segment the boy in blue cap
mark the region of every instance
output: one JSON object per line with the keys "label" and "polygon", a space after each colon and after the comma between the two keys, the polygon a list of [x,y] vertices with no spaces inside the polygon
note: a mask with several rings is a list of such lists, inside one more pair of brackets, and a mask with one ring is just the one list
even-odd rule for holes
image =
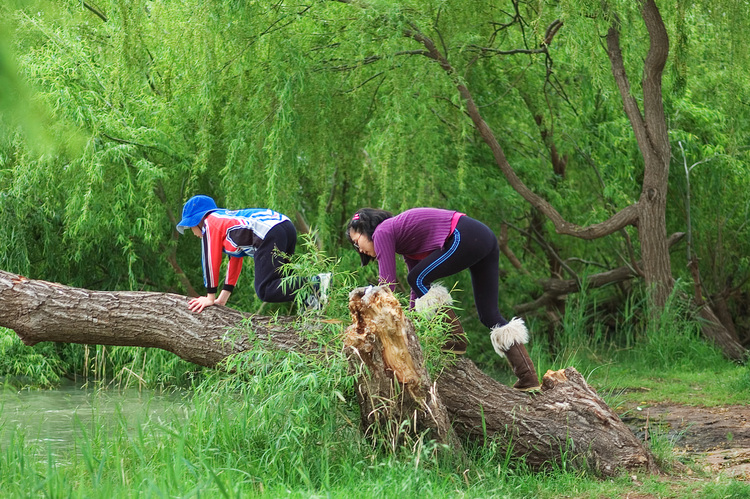
{"label": "boy in blue cap", "polygon": [[[282,288],[281,283],[282,274],[280,269],[294,252],[297,238],[296,229],[288,217],[273,210],[258,208],[235,210],[220,209],[210,196],[198,195],[189,199],[184,206],[181,219],[176,228],[182,234],[187,227],[202,240],[202,264],[207,295],[191,299],[188,305],[191,311],[197,313],[214,304],[225,305],[234,289],[243,266],[243,257],[250,256],[255,259],[255,291],[263,302],[293,302],[295,292],[305,285],[309,278],[297,278]],[[331,274],[321,274],[314,278],[317,296],[310,297],[307,306],[320,309],[321,301],[325,301]],[[223,252],[229,255],[227,274],[218,298],[219,277]]]}

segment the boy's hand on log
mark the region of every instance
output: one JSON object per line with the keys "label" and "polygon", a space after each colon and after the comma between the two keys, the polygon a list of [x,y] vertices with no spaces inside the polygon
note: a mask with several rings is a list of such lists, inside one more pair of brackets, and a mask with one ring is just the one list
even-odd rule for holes
{"label": "boy's hand on log", "polygon": [[190,310],[195,313],[199,313],[203,311],[206,307],[214,305],[215,301],[215,296],[203,296],[191,299],[188,305]]}
{"label": "boy's hand on log", "polygon": [[226,290],[227,289],[223,289],[215,300],[213,305],[220,305],[225,306],[231,294],[231,292]]}

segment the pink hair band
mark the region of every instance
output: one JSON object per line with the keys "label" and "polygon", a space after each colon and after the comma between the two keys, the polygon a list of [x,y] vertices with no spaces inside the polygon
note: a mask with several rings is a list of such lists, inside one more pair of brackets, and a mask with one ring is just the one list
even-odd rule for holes
{"label": "pink hair band", "polygon": [[352,220],[359,220],[360,218],[359,214],[357,213],[356,212],[352,218]]}

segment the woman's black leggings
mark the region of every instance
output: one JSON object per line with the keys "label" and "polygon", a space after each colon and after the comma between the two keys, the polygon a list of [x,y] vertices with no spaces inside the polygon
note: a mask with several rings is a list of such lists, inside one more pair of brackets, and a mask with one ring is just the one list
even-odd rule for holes
{"label": "woman's black leggings", "polygon": [[489,328],[508,323],[500,313],[498,304],[499,292],[499,247],[496,236],[488,226],[467,216],[462,216],[458,221],[455,231],[446,241],[442,248],[434,251],[410,270],[407,279],[412,290],[420,297],[425,295],[434,281],[457,273],[468,268],[470,272],[475,302],[481,323]]}

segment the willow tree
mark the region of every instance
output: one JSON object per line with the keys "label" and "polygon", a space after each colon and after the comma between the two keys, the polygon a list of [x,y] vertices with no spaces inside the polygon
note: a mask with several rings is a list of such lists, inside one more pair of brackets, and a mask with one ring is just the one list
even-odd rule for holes
{"label": "willow tree", "polygon": [[[673,287],[674,274],[690,276],[671,262],[667,246],[669,233],[686,232],[683,199],[669,198],[669,181],[683,189],[685,176],[674,177],[677,147],[669,141],[666,116],[678,124],[689,156],[701,150],[701,140],[687,141],[706,127],[685,118],[694,107],[688,68],[702,60],[707,74],[717,69],[688,43],[702,34],[688,23],[698,17],[718,33],[726,21],[698,2],[660,11],[654,2],[475,3],[415,1],[344,2],[329,0],[304,4],[280,2],[129,2],[5,4],[0,8],[11,29],[19,70],[34,88],[34,100],[49,109],[53,132],[71,146],[39,154],[27,136],[10,129],[2,135],[0,225],[4,240],[13,242],[0,256],[2,268],[93,289],[138,289],[188,291],[200,278],[194,242],[174,238],[173,224],[184,199],[198,192],[214,195],[224,207],[267,205],[317,228],[320,245],[333,254],[342,246],[342,225],[355,209],[368,204],[396,211],[418,205],[452,206],[486,222],[503,237],[503,247],[513,266],[504,308],[531,294],[533,306],[554,307],[586,279],[597,284],[639,277],[653,290],[654,303],[659,307]],[[730,111],[729,103],[704,93],[700,106]],[[681,94],[664,110],[663,77]],[[669,29],[677,41],[678,64],[669,67]],[[741,354],[735,340],[718,338],[732,358]],[[722,54],[725,46],[703,38],[706,53]],[[694,209],[695,227],[703,231],[712,224]],[[704,182],[692,184],[709,198],[716,190]],[[731,227],[743,228],[742,216],[733,216]],[[711,249],[698,237],[695,251]],[[744,185],[739,174],[734,177],[738,193]],[[596,266],[609,270],[587,278]]]}
{"label": "willow tree", "polygon": [[4,240],[12,242],[0,256],[2,264],[21,273],[99,289],[168,289],[188,292],[201,281],[194,241],[180,244],[173,229],[184,201],[194,193],[210,194],[226,207],[270,206],[293,216],[299,212],[327,231],[324,216],[335,181],[335,161],[317,162],[314,150],[290,143],[296,133],[314,143],[315,135],[294,128],[293,104],[298,96],[295,69],[256,58],[266,38],[279,29],[290,30],[288,21],[276,25],[264,7],[248,5],[237,11],[225,4],[154,4],[150,2],[50,3],[41,1],[0,6],[12,37],[4,33],[4,42],[9,42],[34,102],[49,114],[49,144],[45,149],[20,127],[12,126],[2,129],[0,224]]}

